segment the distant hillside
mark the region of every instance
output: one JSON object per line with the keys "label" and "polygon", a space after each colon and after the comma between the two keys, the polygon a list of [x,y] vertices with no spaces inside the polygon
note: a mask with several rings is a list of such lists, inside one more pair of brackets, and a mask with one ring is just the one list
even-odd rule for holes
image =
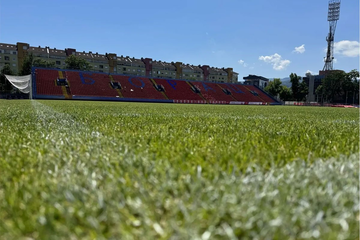
{"label": "distant hillside", "polygon": [[289,87],[291,87],[291,85],[290,78],[288,77],[284,78],[281,79],[282,85]]}

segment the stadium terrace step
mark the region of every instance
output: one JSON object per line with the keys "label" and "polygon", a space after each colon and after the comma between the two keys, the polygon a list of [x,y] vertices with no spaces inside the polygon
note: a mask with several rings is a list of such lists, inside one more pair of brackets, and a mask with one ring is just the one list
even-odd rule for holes
{"label": "stadium terrace step", "polygon": [[[123,95],[121,91],[121,84],[117,82],[115,82],[113,78],[112,75],[109,75],[110,81],[110,85],[112,85],[112,84],[116,85],[120,85],[116,88],[114,89],[117,91],[118,95],[118,97],[123,98]],[[117,83],[115,84],[113,83]]]}
{"label": "stadium terrace step", "polygon": [[161,85],[157,84],[153,78],[149,78],[151,82],[152,82],[154,87],[157,91],[161,92],[161,93],[165,98],[166,99],[168,100],[169,99],[165,92],[165,90],[163,86],[164,85]]}
{"label": "stadium terrace step", "polygon": [[201,92],[201,90],[195,85],[191,82],[190,81],[186,81],[186,82],[190,87],[193,91],[195,89],[197,94],[205,101],[208,103],[208,99],[205,98]]}
{"label": "stadium terrace step", "polygon": [[123,95],[124,98],[148,99],[161,99],[166,100],[166,97],[160,92],[155,89],[152,82],[147,78],[143,77],[135,77],[119,75],[112,75],[113,79],[118,82],[120,82],[122,87],[123,87],[121,91]]}
{"label": "stadium terrace step", "polygon": [[157,79],[155,77],[154,81],[158,84],[163,86],[165,91],[168,98],[174,100],[204,100],[197,94],[191,90],[191,86],[185,81],[181,80],[177,80]]}

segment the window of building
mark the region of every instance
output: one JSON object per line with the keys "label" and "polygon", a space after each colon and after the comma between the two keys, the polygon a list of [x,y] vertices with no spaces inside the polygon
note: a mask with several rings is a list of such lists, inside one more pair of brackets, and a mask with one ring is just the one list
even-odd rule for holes
{"label": "window of building", "polygon": [[56,65],[61,65],[61,61],[56,61]]}
{"label": "window of building", "polygon": [[7,61],[11,60],[10,59],[8,56],[6,56],[3,58]]}
{"label": "window of building", "polygon": [[13,58],[13,61],[16,61],[16,58]]}
{"label": "window of building", "polygon": [[137,70],[133,69],[133,73],[134,72]]}
{"label": "window of building", "polygon": [[23,50],[26,50],[27,48],[27,46],[23,46]]}
{"label": "window of building", "polygon": [[126,67],[123,67],[123,71],[126,71]]}
{"label": "window of building", "polygon": [[15,55],[18,53],[15,51],[13,51],[12,54]]}
{"label": "window of building", "polygon": [[11,65],[15,67],[17,65],[15,63]]}
{"label": "window of building", "polygon": [[103,65],[99,65],[99,68],[103,69],[105,67]]}

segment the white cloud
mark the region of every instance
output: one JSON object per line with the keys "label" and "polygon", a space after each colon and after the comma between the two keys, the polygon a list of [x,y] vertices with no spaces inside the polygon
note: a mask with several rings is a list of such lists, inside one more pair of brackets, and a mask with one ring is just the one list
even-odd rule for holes
{"label": "white cloud", "polygon": [[313,74],[313,72],[309,70],[308,71],[307,69],[306,74],[308,73]]}
{"label": "white cloud", "polygon": [[247,62],[246,64],[244,60],[239,60],[238,63],[244,67],[247,67],[248,66]]}
{"label": "white cloud", "polygon": [[300,45],[302,46],[296,47],[295,48],[293,51],[293,52],[300,53],[301,54],[305,52],[305,44]]}
{"label": "white cloud", "polygon": [[348,57],[358,57],[359,55],[360,48],[360,44],[358,41],[354,41],[344,40],[343,41],[335,42],[334,45],[334,53]]}
{"label": "white cloud", "polygon": [[259,60],[265,61],[263,62],[269,63],[273,65],[273,69],[278,70],[282,70],[286,69],[286,68],[291,62],[290,60],[282,59],[281,55],[280,55],[276,53],[275,54],[268,56],[261,56],[260,55]]}

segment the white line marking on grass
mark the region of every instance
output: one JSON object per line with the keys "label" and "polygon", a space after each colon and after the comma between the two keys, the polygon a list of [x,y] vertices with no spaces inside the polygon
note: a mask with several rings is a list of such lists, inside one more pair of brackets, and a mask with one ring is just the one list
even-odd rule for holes
{"label": "white line marking on grass", "polygon": [[37,126],[42,133],[46,139],[60,140],[65,137],[74,136],[84,135],[87,137],[100,138],[101,134],[96,131],[91,131],[89,128],[73,119],[71,115],[65,113],[61,113],[56,111],[50,107],[32,99],[32,105],[36,111],[37,119]]}

